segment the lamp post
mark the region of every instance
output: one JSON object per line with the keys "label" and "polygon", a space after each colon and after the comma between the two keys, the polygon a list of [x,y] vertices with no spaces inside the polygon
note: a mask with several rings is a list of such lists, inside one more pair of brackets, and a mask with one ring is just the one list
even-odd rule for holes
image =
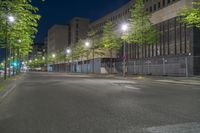
{"label": "lamp post", "polygon": [[[67,57],[68,56],[71,54],[71,49],[69,48],[67,48],[65,52]],[[68,66],[71,66],[69,64],[69,59],[68,61]],[[69,69],[66,70],[68,71],[69,70],[70,71],[70,69]],[[66,67],[67,69],[67,67],[66,65]],[[71,68],[69,67],[68,68]]]}
{"label": "lamp post", "polygon": [[7,66],[8,60],[7,56],[8,50],[7,52],[8,48],[8,29],[9,23],[14,23],[15,21],[15,17],[11,15],[7,15],[9,16],[6,16],[6,22],[5,37],[5,62],[4,66],[5,64],[4,69],[4,80],[8,79],[7,78]]}
{"label": "lamp post", "polygon": [[[19,51],[19,47],[17,47],[17,51],[16,52],[15,50],[16,54],[13,53],[13,57],[14,55],[13,60],[14,62],[15,58],[15,56],[17,61],[16,68],[16,72],[17,74],[19,70],[20,72],[20,58]],[[23,41],[20,39],[18,39],[17,42],[20,43]],[[14,71],[15,68],[14,66],[13,68],[13,73],[16,73],[14,72],[15,70]]]}
{"label": "lamp post", "polygon": [[55,66],[55,60],[54,60],[56,56],[55,54],[52,54],[53,62],[54,63],[53,66],[54,72],[55,70],[56,67]]}
{"label": "lamp post", "polygon": [[52,54],[52,57],[55,58],[57,56],[54,54]]}
{"label": "lamp post", "polygon": [[[85,48],[87,48],[87,50],[90,46],[90,44],[87,40],[85,43]],[[88,64],[89,66],[88,62],[89,64],[88,60],[89,56],[89,52],[87,52],[87,75],[88,73]]]}
{"label": "lamp post", "polygon": [[185,71],[186,77],[189,77],[189,62],[188,57],[189,57],[193,54],[189,53],[190,54],[186,55],[185,60]]}
{"label": "lamp post", "polygon": [[[126,43],[124,39],[123,46],[123,77],[127,76],[126,75]],[[125,34],[128,30],[128,24],[122,24],[121,28],[122,34]]]}

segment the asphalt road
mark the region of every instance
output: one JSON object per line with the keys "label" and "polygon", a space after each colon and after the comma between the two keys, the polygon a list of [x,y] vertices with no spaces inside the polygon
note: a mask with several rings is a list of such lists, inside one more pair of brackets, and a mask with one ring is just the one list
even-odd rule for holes
{"label": "asphalt road", "polygon": [[97,78],[86,76],[46,73],[28,73],[23,77],[23,81],[17,86],[15,90],[4,99],[0,104],[0,133],[200,133],[200,86],[191,86],[176,84],[171,84],[155,82],[143,80],[133,80],[131,81],[120,79]]}

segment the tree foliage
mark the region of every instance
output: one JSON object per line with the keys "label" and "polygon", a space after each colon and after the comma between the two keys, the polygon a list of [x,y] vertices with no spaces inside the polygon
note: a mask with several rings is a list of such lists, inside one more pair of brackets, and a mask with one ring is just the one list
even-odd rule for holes
{"label": "tree foliage", "polygon": [[[39,18],[40,20],[40,15],[37,14],[38,8],[35,7],[31,5],[31,0],[14,0],[16,1],[10,0],[3,0],[5,1],[0,1],[0,23],[2,31],[1,29],[0,32],[0,38],[1,38],[5,39],[7,36],[9,47],[9,48],[16,49],[20,49],[20,54],[23,56],[27,55],[31,49],[32,49],[31,44],[33,44],[33,40],[35,37],[36,32],[37,34],[37,29]],[[15,22],[11,23],[8,22],[7,17],[7,16],[11,15],[14,16],[15,20]],[[5,33],[6,29],[8,34],[6,35]],[[3,44],[2,47],[5,47],[5,44]]]}
{"label": "tree foliage", "polygon": [[106,23],[103,28],[103,32],[101,40],[101,45],[103,49],[106,49],[110,51],[119,49],[121,47],[120,44],[120,39],[117,35],[114,29],[114,26],[112,22],[110,21]]}
{"label": "tree foliage", "polygon": [[106,23],[103,28],[103,32],[102,36],[101,41],[102,48],[109,51],[110,55],[110,73],[112,73],[112,69],[113,63],[112,64],[113,58],[112,60],[113,56],[113,52],[114,50],[116,51],[121,47],[120,43],[121,45],[120,40],[121,40],[117,35],[114,28],[115,28],[113,23],[110,21]]}
{"label": "tree foliage", "polygon": [[182,19],[180,20],[183,22],[188,24],[189,25],[196,26],[194,27],[200,28],[200,3],[199,1],[197,2],[193,2],[193,4],[194,8],[183,8],[179,13],[179,17],[180,15]]}
{"label": "tree foliage", "polygon": [[90,30],[88,33],[88,38],[91,45],[88,50],[93,50],[94,54],[93,56],[98,55],[102,56],[103,54],[104,56],[104,52],[102,50],[101,40],[101,36],[97,35],[97,31],[93,30]]}
{"label": "tree foliage", "polygon": [[88,48],[87,50],[84,46],[84,41],[83,40],[79,40],[75,45],[73,49],[72,48],[73,54],[73,58],[75,59],[79,59],[85,57],[88,50]]}
{"label": "tree foliage", "polygon": [[150,21],[150,17],[149,13],[145,10],[144,5],[144,4],[143,0],[136,0],[136,2],[135,4],[130,11],[131,13],[131,15],[129,27],[129,31],[125,34],[123,35],[122,39],[127,41],[129,43],[134,43],[142,45],[146,43],[150,44],[154,44],[156,41],[157,33],[155,28],[151,22]]}

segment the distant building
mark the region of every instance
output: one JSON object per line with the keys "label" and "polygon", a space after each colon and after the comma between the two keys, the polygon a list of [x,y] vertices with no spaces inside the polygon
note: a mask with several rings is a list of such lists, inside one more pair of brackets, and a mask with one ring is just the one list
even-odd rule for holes
{"label": "distant building", "polygon": [[69,34],[69,26],[65,25],[55,25],[49,29],[48,32],[48,37],[47,42],[48,52],[49,54],[58,52],[66,48],[69,44],[69,38],[68,40]]}
{"label": "distant building", "polygon": [[79,41],[79,39],[83,39],[87,37],[87,33],[89,28],[90,22],[90,20],[85,18],[76,17],[72,19],[69,24],[69,43],[70,45],[74,45],[75,43]]}
{"label": "distant building", "polygon": [[33,43],[33,48],[31,52],[30,54],[29,52],[29,59],[34,59],[34,57],[43,56],[45,56],[47,52],[47,46],[45,44],[41,43],[35,43],[34,45]]}
{"label": "distant building", "polygon": [[75,17],[68,23],[70,24],[64,25],[55,25],[49,29],[48,34],[48,40],[47,45],[48,43],[48,53],[55,53],[59,51],[61,51],[68,47],[72,46],[80,40],[78,39],[82,39],[87,37],[87,32],[89,28],[90,22],[90,20],[85,18]]}

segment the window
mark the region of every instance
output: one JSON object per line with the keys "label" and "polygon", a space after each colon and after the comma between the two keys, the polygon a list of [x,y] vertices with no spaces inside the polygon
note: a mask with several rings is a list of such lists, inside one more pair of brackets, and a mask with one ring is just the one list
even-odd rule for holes
{"label": "window", "polygon": [[156,4],[154,4],[154,11],[156,11]]}
{"label": "window", "polygon": [[165,6],[165,0],[163,0],[163,6]]}
{"label": "window", "polygon": [[159,1],[158,4],[158,9],[160,9],[161,5]]}
{"label": "window", "polygon": [[150,8],[150,12],[152,12],[152,5]]}
{"label": "window", "polygon": [[79,24],[77,22],[76,26],[77,30],[79,28]]}

